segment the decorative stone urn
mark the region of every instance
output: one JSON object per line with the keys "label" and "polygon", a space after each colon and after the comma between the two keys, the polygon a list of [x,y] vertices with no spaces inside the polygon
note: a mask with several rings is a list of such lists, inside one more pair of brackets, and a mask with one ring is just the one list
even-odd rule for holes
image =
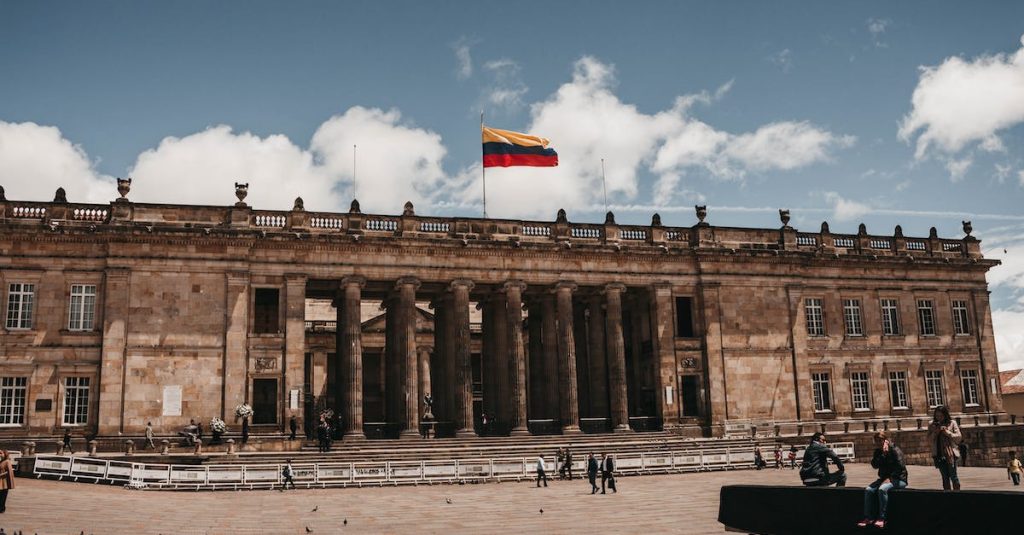
{"label": "decorative stone urn", "polygon": [[238,200],[235,206],[245,206],[244,200],[247,196],[249,183],[235,183],[235,193]]}
{"label": "decorative stone urn", "polygon": [[132,180],[130,177],[126,179],[117,178],[117,190],[120,195],[119,201],[124,202],[128,201],[127,196],[130,191],[131,187]]}
{"label": "decorative stone urn", "polygon": [[699,224],[703,224],[707,215],[707,205],[695,205],[695,209],[696,215],[699,221]]}

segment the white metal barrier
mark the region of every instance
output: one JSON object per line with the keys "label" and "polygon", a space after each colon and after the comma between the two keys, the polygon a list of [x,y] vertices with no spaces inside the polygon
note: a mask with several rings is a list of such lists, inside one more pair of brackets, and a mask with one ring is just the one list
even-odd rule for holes
{"label": "white metal barrier", "polygon": [[[139,463],[83,457],[42,455],[35,458],[33,473],[38,479],[43,477],[123,485],[133,488],[239,489],[270,488],[280,486],[283,481],[281,464],[174,465]],[[537,458],[512,458],[398,461],[293,463],[293,480],[297,486],[310,487],[451,483],[472,481],[533,479],[536,475]],[[631,452],[615,455],[616,471],[624,475],[630,475],[751,468],[755,465],[752,446],[739,448],[722,448],[676,451]],[[845,460],[854,459],[854,446],[852,442],[843,442],[830,445],[839,457]],[[585,471],[587,459],[581,456],[574,459],[573,470],[582,475]],[[559,471],[554,458],[544,457],[549,478]],[[766,445],[762,450],[764,460],[771,464],[774,460],[774,445]],[[783,462],[788,463],[788,449],[783,449]],[[797,451],[797,459],[802,461],[803,447]]]}

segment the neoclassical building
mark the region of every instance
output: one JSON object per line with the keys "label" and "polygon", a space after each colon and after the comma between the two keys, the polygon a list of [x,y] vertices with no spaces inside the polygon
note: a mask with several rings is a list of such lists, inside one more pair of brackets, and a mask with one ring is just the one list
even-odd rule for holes
{"label": "neoclassical building", "polygon": [[602,432],[661,429],[714,437],[736,422],[827,422],[927,414],[934,405],[947,404],[956,413],[1002,412],[986,272],[999,262],[985,259],[966,222],[964,238],[905,237],[898,227],[890,234],[832,234],[826,223],[815,233],[790,228],[788,211],[780,211],[780,227],[761,229],[713,226],[702,206],[692,227],[666,227],[655,214],[650,225],[618,225],[610,212],[603,224],[571,223],[561,210],[553,222],[418,216],[410,203],[400,216],[362,214],[356,201],[348,213],[307,212],[298,198],[292,211],[257,210],[244,202],[248,186],[238,184],[235,205],[205,206],[134,203],[128,200],[130,181],[119,181],[120,198],[106,205],[70,203],[60,189],[52,202],[8,200],[0,193],[0,287],[4,304],[0,336],[0,437],[56,435],[68,427],[105,436],[140,434],[148,421],[160,432],[172,432],[193,419],[220,417],[235,426],[234,407],[245,402],[254,405],[253,433],[280,434],[292,415],[307,423],[326,407],[338,411],[346,436],[383,437],[417,433],[429,391],[439,431],[464,437],[478,432],[485,412],[499,434]]}

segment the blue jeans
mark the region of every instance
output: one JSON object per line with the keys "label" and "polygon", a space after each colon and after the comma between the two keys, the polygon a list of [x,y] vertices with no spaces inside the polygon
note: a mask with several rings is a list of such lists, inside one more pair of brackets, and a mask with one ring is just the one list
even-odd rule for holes
{"label": "blue jeans", "polygon": [[941,474],[943,489],[950,490],[952,482],[954,489],[959,489],[960,485],[957,473],[957,463],[956,459],[946,461],[945,459],[939,458],[935,463]]}
{"label": "blue jeans", "polygon": [[[884,520],[886,517],[888,498],[888,491],[892,489],[901,489],[907,487],[907,482],[898,479],[894,479],[882,484],[882,480],[877,480],[865,488],[864,501],[864,514],[866,519],[880,519]],[[878,511],[875,515],[876,506]]]}

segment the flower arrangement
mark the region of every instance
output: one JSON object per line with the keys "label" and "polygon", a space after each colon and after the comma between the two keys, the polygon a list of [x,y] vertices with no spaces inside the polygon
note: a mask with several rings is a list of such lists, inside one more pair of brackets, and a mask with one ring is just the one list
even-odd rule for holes
{"label": "flower arrangement", "polygon": [[235,412],[236,417],[243,418],[247,418],[253,416],[253,410],[251,406],[247,404],[241,404],[236,407]]}
{"label": "flower arrangement", "polygon": [[321,410],[319,414],[321,421],[331,422],[334,416],[334,411],[328,408],[324,408],[326,409]]}
{"label": "flower arrangement", "polygon": [[210,428],[212,432],[222,434],[227,431],[227,426],[224,420],[215,417],[210,420]]}

